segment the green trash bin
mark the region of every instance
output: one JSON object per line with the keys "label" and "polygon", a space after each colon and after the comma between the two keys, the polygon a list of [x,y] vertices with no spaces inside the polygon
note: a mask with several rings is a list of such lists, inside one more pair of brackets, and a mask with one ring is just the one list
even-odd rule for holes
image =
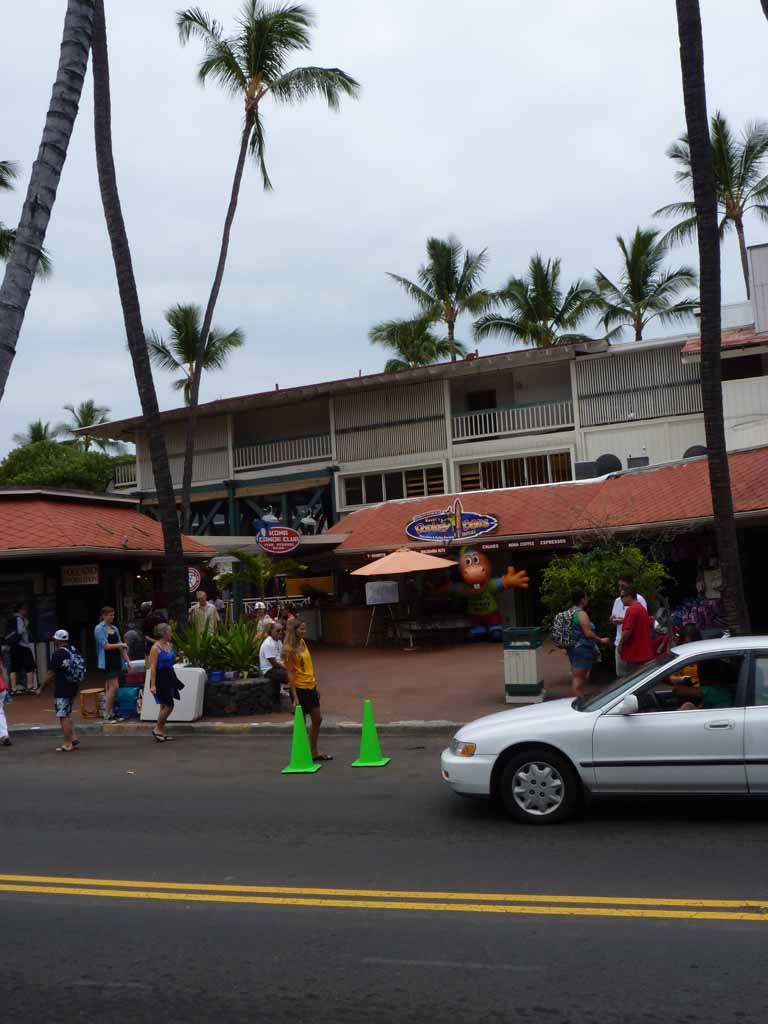
{"label": "green trash bin", "polygon": [[506,627],[503,632],[504,662],[504,682],[505,702],[509,704],[525,704],[543,701],[543,683],[542,632],[540,627]]}

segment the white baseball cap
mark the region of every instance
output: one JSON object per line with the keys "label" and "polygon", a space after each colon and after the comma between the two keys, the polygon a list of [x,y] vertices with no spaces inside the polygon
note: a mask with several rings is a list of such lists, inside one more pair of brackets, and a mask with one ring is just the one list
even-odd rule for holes
{"label": "white baseball cap", "polygon": [[69,635],[67,631],[63,629],[58,629],[54,634],[54,640],[59,641],[69,641]]}
{"label": "white baseball cap", "polygon": [[266,609],[266,605],[264,602],[258,601],[254,604],[254,608],[259,610]]}

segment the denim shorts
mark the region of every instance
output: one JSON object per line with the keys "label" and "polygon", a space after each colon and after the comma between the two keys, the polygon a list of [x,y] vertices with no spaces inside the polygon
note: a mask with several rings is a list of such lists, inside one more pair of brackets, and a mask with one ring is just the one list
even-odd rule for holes
{"label": "denim shorts", "polygon": [[572,668],[578,670],[590,670],[593,665],[595,658],[595,651],[594,647],[580,644],[567,650],[568,657]]}
{"label": "denim shorts", "polygon": [[73,698],[67,698],[55,697],[55,714],[57,718],[62,718],[71,716],[73,708]]}

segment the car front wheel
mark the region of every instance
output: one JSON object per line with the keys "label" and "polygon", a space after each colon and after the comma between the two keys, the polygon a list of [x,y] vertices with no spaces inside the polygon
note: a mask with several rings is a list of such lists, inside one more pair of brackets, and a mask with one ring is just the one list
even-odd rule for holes
{"label": "car front wheel", "polygon": [[576,774],[568,761],[560,755],[544,748],[524,750],[511,758],[503,769],[500,786],[500,795],[508,812],[520,821],[532,824],[555,824],[564,820],[573,813],[578,804],[580,796],[580,787]]}

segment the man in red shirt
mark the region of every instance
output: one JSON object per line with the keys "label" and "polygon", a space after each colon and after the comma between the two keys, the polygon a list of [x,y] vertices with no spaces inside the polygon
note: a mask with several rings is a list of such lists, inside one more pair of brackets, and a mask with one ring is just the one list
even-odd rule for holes
{"label": "man in red shirt", "polygon": [[655,657],[651,636],[652,622],[645,608],[637,599],[637,593],[634,587],[627,587],[622,593],[621,597],[625,610],[619,647],[618,651],[622,676],[634,671]]}

